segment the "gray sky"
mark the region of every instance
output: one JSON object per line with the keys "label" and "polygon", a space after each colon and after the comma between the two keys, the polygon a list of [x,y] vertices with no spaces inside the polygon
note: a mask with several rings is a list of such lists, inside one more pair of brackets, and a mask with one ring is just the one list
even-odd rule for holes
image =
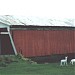
{"label": "gray sky", "polygon": [[75,18],[75,8],[74,10],[75,6],[75,0],[0,0],[0,15],[17,15],[32,16],[44,17],[57,18]]}

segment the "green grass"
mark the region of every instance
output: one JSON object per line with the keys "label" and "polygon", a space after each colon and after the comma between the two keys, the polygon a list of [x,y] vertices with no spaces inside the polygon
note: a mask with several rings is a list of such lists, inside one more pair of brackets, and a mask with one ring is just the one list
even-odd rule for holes
{"label": "green grass", "polygon": [[0,75],[75,75],[75,65],[73,66],[69,64],[68,66],[60,66],[60,64],[59,63],[55,63],[41,64],[32,64],[25,62],[27,61],[19,60],[18,62],[14,62],[10,64],[5,67],[0,67]]}

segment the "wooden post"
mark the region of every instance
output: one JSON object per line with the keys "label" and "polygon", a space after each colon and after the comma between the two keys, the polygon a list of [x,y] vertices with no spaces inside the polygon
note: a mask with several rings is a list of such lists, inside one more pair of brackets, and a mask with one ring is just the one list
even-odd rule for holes
{"label": "wooden post", "polygon": [[11,42],[13,48],[15,53],[16,56],[17,54],[17,53],[13,40],[11,35],[9,31],[9,35]]}
{"label": "wooden post", "polygon": [[10,28],[9,27],[7,28],[10,39],[11,43],[15,53],[16,56],[17,54],[17,53],[13,40],[10,32]]}

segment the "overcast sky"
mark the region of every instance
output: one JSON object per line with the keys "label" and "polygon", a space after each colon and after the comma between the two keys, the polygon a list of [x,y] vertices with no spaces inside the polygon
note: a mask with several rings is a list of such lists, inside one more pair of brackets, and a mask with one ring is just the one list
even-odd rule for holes
{"label": "overcast sky", "polygon": [[52,17],[57,18],[75,18],[75,0],[0,0],[0,15],[18,15],[31,16],[46,17],[47,17],[54,18]]}

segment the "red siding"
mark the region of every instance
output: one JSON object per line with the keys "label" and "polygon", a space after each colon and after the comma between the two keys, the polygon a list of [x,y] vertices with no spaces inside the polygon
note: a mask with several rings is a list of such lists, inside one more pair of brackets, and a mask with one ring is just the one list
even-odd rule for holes
{"label": "red siding", "polygon": [[22,53],[25,57],[40,56],[42,56],[54,54],[58,54],[71,53],[75,53],[75,45],[74,47],[75,41],[75,31],[73,30],[14,30],[13,33],[13,37],[14,41],[17,51]]}

